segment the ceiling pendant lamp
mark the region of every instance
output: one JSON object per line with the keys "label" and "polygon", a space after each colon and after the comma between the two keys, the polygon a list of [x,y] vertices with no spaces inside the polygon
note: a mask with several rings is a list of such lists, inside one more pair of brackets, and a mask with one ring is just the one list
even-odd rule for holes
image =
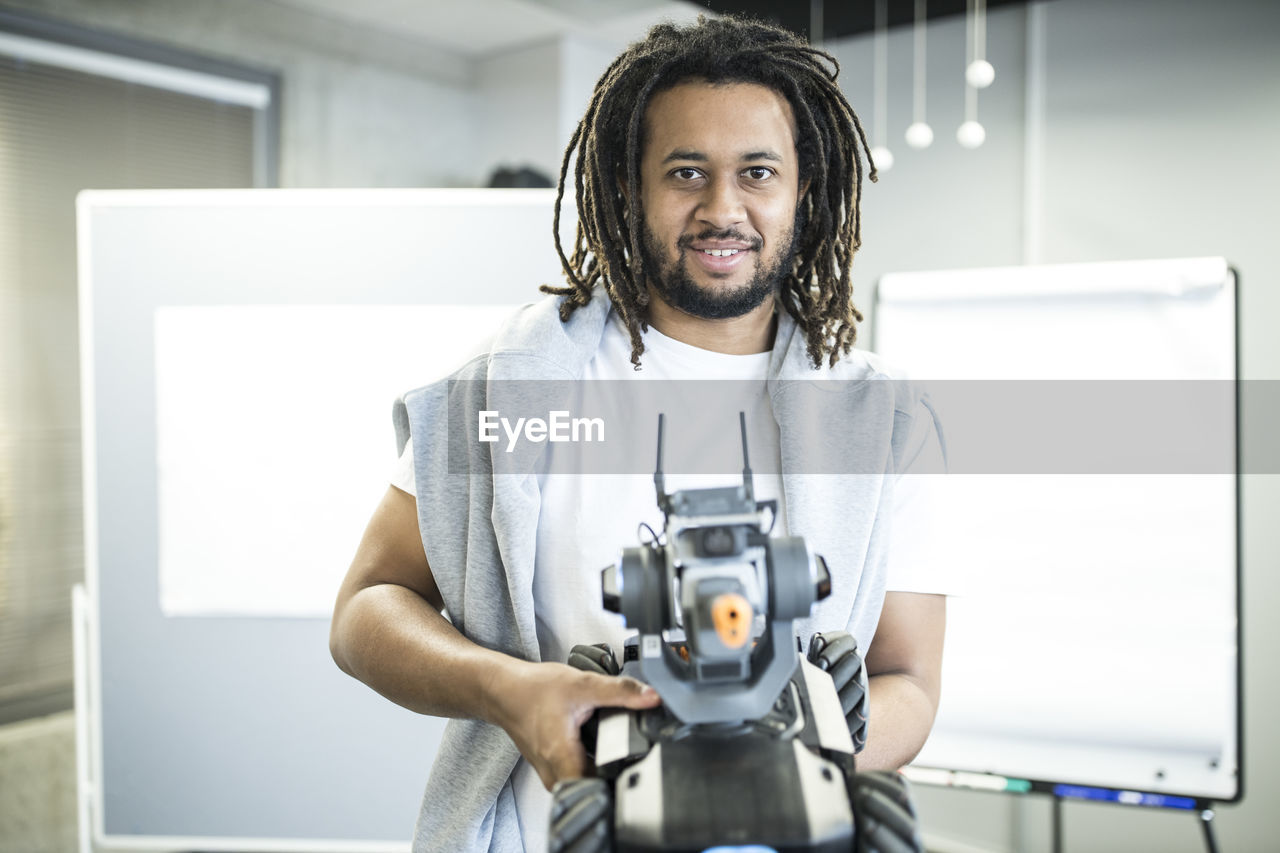
{"label": "ceiling pendant lamp", "polygon": [[875,10],[875,24],[874,51],[875,65],[873,78],[874,94],[874,144],[869,154],[878,172],[885,172],[892,168],[894,161],[893,155],[886,144],[887,116],[887,0],[877,0]]}
{"label": "ceiling pendant lamp", "polygon": [[[976,57],[978,49],[977,40],[977,24],[975,10],[975,3],[984,5],[983,0],[969,0],[966,18],[966,49],[965,120],[957,130],[956,135],[958,143],[966,148],[973,149],[982,145],[986,137],[985,128],[977,121],[977,89],[982,87],[974,84],[973,77],[978,76],[981,82],[982,76],[974,73],[975,67],[980,68]],[[989,69],[990,65],[982,59],[982,65]],[[990,83],[994,73],[989,77],[984,86]]]}
{"label": "ceiling pendant lamp", "polygon": [[925,118],[927,89],[926,84],[927,63],[926,58],[926,27],[927,19],[926,0],[915,0],[913,55],[914,62],[913,83],[913,123],[906,129],[905,138],[908,145],[914,149],[921,150],[929,147],[934,139],[934,133]]}
{"label": "ceiling pendant lamp", "polygon": [[980,90],[990,86],[994,79],[994,67],[985,59],[986,27],[986,0],[969,0],[972,11],[972,53],[966,68],[966,80],[970,86]]}
{"label": "ceiling pendant lamp", "polygon": [[810,0],[810,11],[809,42],[811,46],[821,47],[824,41],[825,30],[824,17],[824,0]]}

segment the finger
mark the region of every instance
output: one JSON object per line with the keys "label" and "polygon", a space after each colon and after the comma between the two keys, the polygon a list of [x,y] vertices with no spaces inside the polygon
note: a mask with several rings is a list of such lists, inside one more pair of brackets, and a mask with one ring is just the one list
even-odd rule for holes
{"label": "finger", "polygon": [[586,755],[585,750],[580,743],[575,742],[571,747],[567,746],[550,759],[550,771],[553,776],[549,784],[544,777],[544,786],[549,790],[553,789],[556,782],[584,777],[586,768]]}
{"label": "finger", "polygon": [[632,709],[642,709],[655,707],[660,704],[660,697],[655,689],[631,677],[601,677],[595,680],[596,688],[595,699],[598,707],[620,707]]}
{"label": "finger", "polygon": [[548,791],[553,790],[558,780],[550,766],[544,762],[538,762],[530,761],[538,775],[541,782]]}

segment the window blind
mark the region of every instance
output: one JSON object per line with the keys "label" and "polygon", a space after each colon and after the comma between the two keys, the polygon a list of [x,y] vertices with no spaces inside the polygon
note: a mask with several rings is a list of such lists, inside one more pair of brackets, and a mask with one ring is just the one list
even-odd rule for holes
{"label": "window blind", "polygon": [[261,168],[261,142],[266,110],[0,54],[0,722],[71,707],[72,672],[70,587],[83,579],[83,561],[75,211],[75,196],[81,189],[252,187]]}

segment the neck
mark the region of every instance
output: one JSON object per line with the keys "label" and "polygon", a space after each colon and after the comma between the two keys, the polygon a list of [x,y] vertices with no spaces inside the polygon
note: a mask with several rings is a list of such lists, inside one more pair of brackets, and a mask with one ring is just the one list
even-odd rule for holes
{"label": "neck", "polygon": [[771,297],[747,314],[735,318],[719,319],[707,319],[691,315],[669,306],[650,285],[649,292],[648,321],[650,326],[669,338],[709,351],[737,355],[755,354],[771,350],[776,332],[775,300]]}

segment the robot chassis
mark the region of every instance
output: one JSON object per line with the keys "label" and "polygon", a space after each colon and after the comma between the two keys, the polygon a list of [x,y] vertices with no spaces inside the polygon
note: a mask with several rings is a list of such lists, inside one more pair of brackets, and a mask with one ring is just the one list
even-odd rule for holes
{"label": "robot chassis", "polygon": [[907,781],[897,772],[856,772],[855,755],[865,743],[867,722],[866,675],[854,639],[844,631],[816,634],[803,655],[792,624],[832,591],[825,559],[812,554],[801,537],[770,537],[777,502],[755,500],[747,447],[745,416],[740,413],[744,463],[742,486],[666,492],[662,470],[663,416],[659,415],[657,468],[654,477],[658,504],[665,517],[664,536],[623,550],[619,562],[602,570],[603,606],[624,616],[626,626],[638,632],[627,639],[621,666],[607,644],[574,646],[568,664],[605,675],[627,675],[654,686],[664,703],[653,710],[599,709],[581,730],[595,775],[557,784],[550,817],[550,853],[725,853],[797,853],[803,851],[874,853],[924,853]]}

